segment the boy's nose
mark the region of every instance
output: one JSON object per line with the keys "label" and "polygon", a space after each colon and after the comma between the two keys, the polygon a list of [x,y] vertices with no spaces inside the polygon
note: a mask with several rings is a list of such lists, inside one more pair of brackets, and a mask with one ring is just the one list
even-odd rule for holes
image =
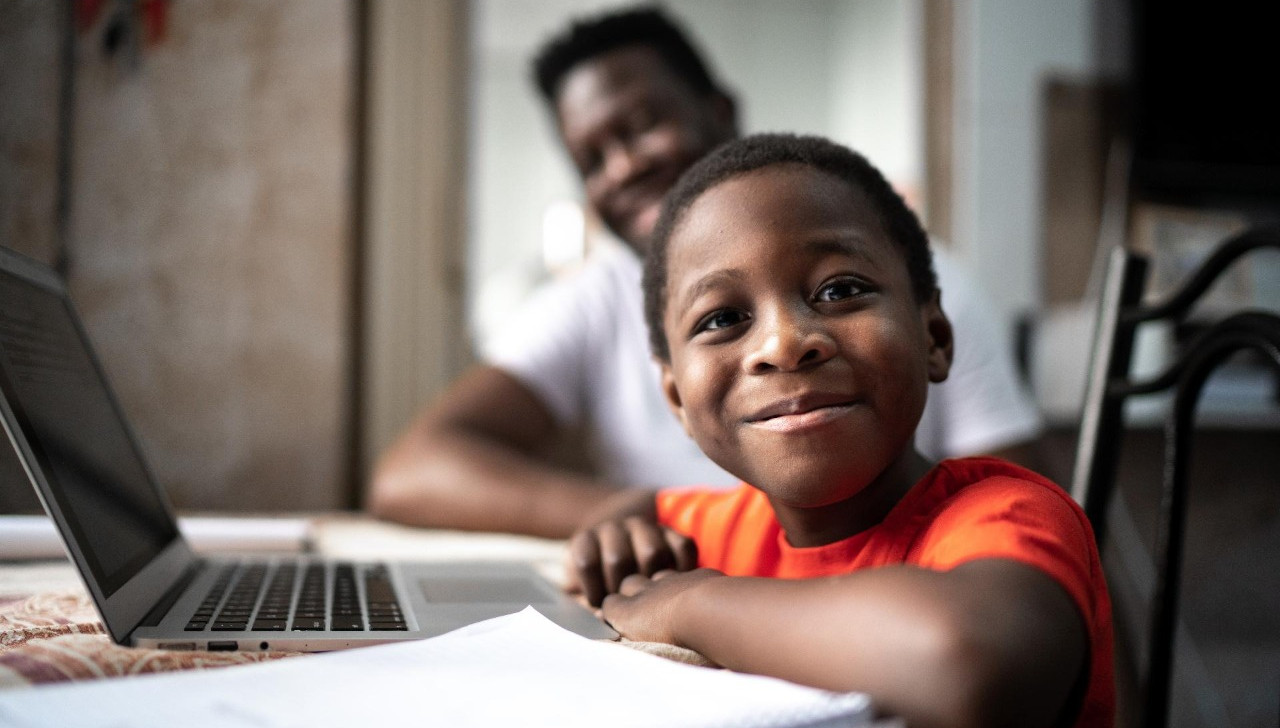
{"label": "boy's nose", "polygon": [[772,371],[792,371],[824,362],[833,357],[836,352],[835,341],[820,323],[811,316],[782,311],[762,321],[757,317],[756,335],[758,339],[743,363],[747,373],[757,374]]}

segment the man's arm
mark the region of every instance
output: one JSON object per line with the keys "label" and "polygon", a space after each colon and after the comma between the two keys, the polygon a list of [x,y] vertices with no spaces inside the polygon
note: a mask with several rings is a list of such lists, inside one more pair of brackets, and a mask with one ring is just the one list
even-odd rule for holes
{"label": "man's arm", "polygon": [[477,366],[463,376],[413,422],[406,432],[381,456],[375,468],[366,506],[374,516],[410,525],[510,532],[553,538],[568,537],[618,490],[594,479],[552,466],[542,454],[561,432],[549,410],[525,385],[496,367]]}
{"label": "man's arm", "polygon": [[801,580],[726,577],[710,570],[627,577],[620,593],[606,598],[602,615],[625,636],[636,640],[663,641],[690,648],[727,668],[768,675],[827,689],[866,691],[882,710],[903,718],[912,726],[1052,726],[1064,710],[1088,653],[1085,625],[1070,597],[1057,583],[1037,569],[1009,560],[974,561],[943,573],[905,565],[880,568],[837,577]]}

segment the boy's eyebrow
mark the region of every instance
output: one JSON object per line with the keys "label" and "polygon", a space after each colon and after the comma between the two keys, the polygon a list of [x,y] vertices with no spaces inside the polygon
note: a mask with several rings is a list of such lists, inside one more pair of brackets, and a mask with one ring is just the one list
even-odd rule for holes
{"label": "boy's eyebrow", "polygon": [[[797,245],[801,252],[816,257],[827,255],[845,255],[872,264],[877,264],[877,260],[867,252],[867,243],[859,236],[852,236],[845,233],[839,233],[831,236],[813,239]],[[687,308],[688,302],[696,300],[705,293],[727,284],[739,283],[745,280],[746,275],[742,270],[730,268],[713,271],[700,278],[678,296],[679,308]]]}
{"label": "boy's eyebrow", "polygon": [[867,252],[867,242],[859,236],[851,236],[843,233],[807,241],[801,245],[805,252],[815,255],[840,254],[860,259],[869,263],[876,262],[874,257]]}
{"label": "boy's eyebrow", "polygon": [[739,283],[745,280],[745,273],[737,269],[721,269],[710,273],[700,278],[683,293],[680,309],[686,308],[689,302],[694,301],[707,292],[727,284]]}

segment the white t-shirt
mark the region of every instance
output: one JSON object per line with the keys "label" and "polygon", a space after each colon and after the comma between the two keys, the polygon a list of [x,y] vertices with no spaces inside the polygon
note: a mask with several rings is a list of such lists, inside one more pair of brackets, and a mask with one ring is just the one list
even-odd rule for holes
{"label": "white t-shirt", "polygon": [[[593,435],[601,476],[622,484],[662,487],[692,484],[729,486],[739,481],[704,456],[669,409],[661,393],[659,367],[651,358],[643,309],[642,262],[635,252],[618,242],[598,245],[580,272],[538,290],[498,332],[480,345],[483,360],[514,375],[538,396],[563,426],[585,425]],[[958,335],[955,358],[948,381],[931,387],[926,408],[917,431],[917,447],[927,457],[935,459],[989,450],[1035,436],[1042,426],[1040,414],[1017,377],[1009,355],[1011,346],[975,289],[938,250],[934,253],[944,307]]]}

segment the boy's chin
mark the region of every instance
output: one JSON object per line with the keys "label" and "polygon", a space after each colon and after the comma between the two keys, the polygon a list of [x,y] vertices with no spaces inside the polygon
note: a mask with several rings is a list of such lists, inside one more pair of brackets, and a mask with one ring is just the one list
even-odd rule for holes
{"label": "boy's chin", "polygon": [[836,475],[823,472],[804,473],[793,470],[785,474],[762,474],[754,481],[750,479],[745,480],[766,494],[773,503],[797,509],[812,509],[828,507],[850,500],[864,491],[870,482],[869,478],[852,477],[848,473]]}

